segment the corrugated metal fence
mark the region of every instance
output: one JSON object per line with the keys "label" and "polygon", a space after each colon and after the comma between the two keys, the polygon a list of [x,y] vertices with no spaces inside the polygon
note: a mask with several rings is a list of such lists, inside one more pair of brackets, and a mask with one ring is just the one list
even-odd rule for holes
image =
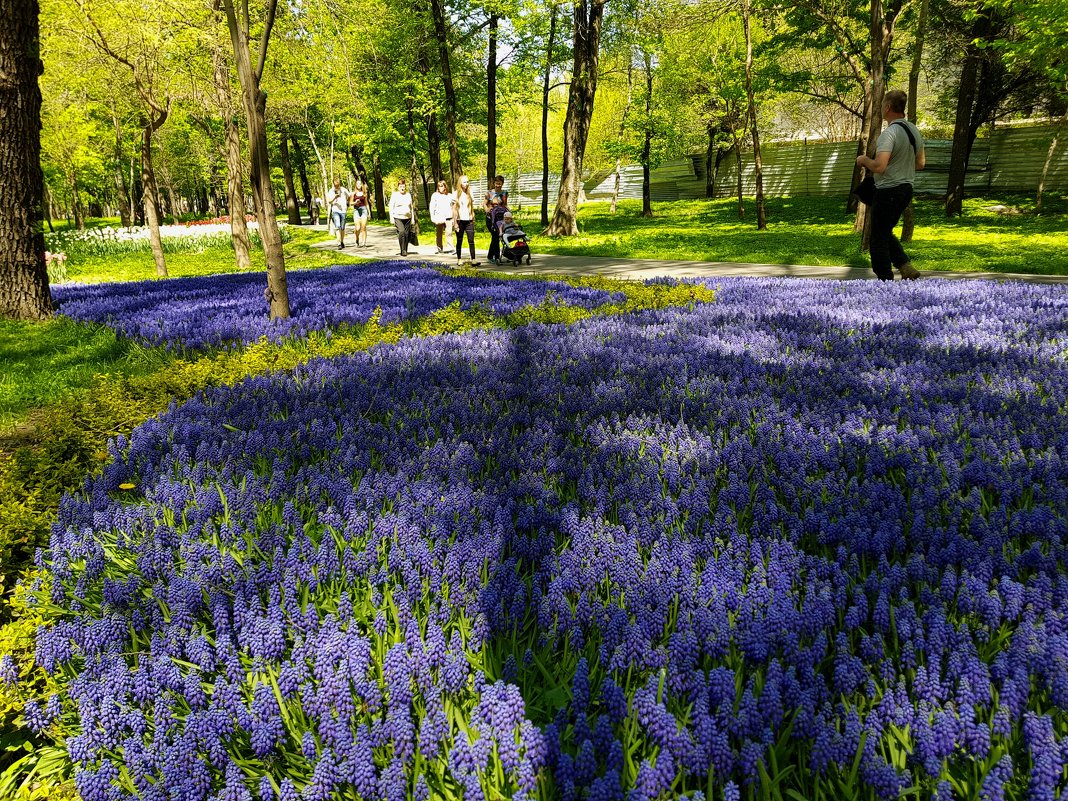
{"label": "corrugated metal fence", "polygon": [[[769,144],[762,148],[764,189],[768,196],[844,196],[848,191],[857,150],[856,142],[794,142]],[[992,135],[975,141],[965,186],[970,192],[1007,191],[1035,192],[1056,128],[1051,125],[998,127]],[[707,177],[704,153],[665,161],[651,172],[651,191],[654,202],[704,198]],[[947,186],[951,141],[929,139],[926,144],[927,168],[917,175],[917,193],[944,194]],[[1068,129],[1061,133],[1047,176],[1046,190],[1068,190]],[[541,199],[541,173],[521,174],[516,188],[514,178],[508,181],[512,205],[538,205]],[[727,197],[736,194],[738,169],[736,153],[724,153],[715,180],[715,197]],[[615,177],[611,170],[590,175],[582,187],[588,200],[610,200],[613,194]],[[641,198],[642,167],[629,165],[620,171],[620,198]],[[755,194],[755,173],[751,151],[742,153],[742,182],[745,195]],[[550,202],[554,201],[559,191],[559,175],[550,175]],[[473,181],[472,190],[479,199],[485,191],[485,180]]]}

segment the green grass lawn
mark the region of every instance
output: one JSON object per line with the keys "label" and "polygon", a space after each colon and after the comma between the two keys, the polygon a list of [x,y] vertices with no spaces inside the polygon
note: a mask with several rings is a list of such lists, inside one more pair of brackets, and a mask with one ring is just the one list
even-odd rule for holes
{"label": "green grass lawn", "polygon": [[74,322],[60,315],[46,322],[18,322],[0,319],[0,428],[13,424],[30,410],[56,403],[70,392],[88,387],[95,375],[107,372],[131,375],[148,373],[169,357],[164,351],[148,349],[119,337],[107,327]]}
{"label": "green grass lawn", "polygon": [[[579,210],[580,235],[573,238],[532,237],[532,252],[597,256],[780,264],[869,266],[868,256],[860,252],[858,235],[852,230],[853,216],[846,213],[841,198],[769,198],[766,204],[768,229],[757,231],[754,203],[747,199],[745,220],[738,220],[736,200],[686,201],[653,204],[654,218],[640,218],[641,201],[622,201],[613,216],[608,203],[585,203]],[[940,200],[917,199],[915,239],[905,248],[921,271],[984,271],[1068,275],[1068,199],[1061,194],[1047,198],[1044,215],[1031,214],[1034,199],[1015,196],[967,199],[963,217],[946,219]],[[517,214],[520,224],[532,235],[540,229],[538,208],[526,207]],[[997,204],[1019,209],[1020,214],[1000,214],[983,208]]]}
{"label": "green grass lawn", "polygon": [[[73,252],[68,253],[67,280],[90,283],[145,280],[156,278],[155,264],[151,253],[146,251],[103,256],[86,256]],[[342,263],[367,261],[342,252],[319,249],[312,246],[326,238],[324,232],[291,225],[288,229],[290,239],[284,246],[287,269],[317,268]],[[195,251],[165,254],[169,277],[193,276],[237,271],[232,247],[210,247]],[[252,253],[253,267],[260,270],[266,269],[262,250],[254,249]]]}

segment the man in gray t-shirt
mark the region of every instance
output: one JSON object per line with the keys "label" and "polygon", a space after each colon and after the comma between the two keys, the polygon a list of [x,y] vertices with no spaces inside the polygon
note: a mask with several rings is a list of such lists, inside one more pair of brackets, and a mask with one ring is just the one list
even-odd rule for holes
{"label": "man in gray t-shirt", "polygon": [[894,229],[912,198],[915,172],[925,167],[924,140],[916,126],[903,118],[908,95],[904,91],[894,90],[884,94],[883,117],[889,123],[877,140],[875,159],[862,155],[857,157],[856,162],[873,174],[876,186],[875,197],[869,211],[872,216],[871,227],[870,252],[873,270],[880,280],[893,280],[893,266],[897,267],[903,279],[912,280],[919,278],[920,274],[911,263],[894,233]]}

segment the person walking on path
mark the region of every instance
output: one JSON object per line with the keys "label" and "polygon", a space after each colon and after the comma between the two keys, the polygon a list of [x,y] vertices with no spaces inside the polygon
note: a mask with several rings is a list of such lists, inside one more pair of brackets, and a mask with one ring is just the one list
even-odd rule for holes
{"label": "person walking on path", "polygon": [[357,177],[351,198],[354,209],[353,213],[356,242],[356,246],[360,248],[362,236],[362,246],[368,246],[367,239],[367,223],[369,216],[369,195],[366,186],[361,179]]}
{"label": "person walking on path", "polygon": [[915,172],[925,168],[925,150],[923,137],[914,124],[905,119],[907,96],[903,90],[893,90],[885,93],[882,112],[888,124],[878,138],[875,159],[860,155],[855,162],[873,174],[875,183],[875,195],[869,210],[871,215],[870,254],[873,271],[880,280],[893,280],[894,265],[904,280],[917,280],[921,275],[912,264],[894,233],[894,229],[912,198]]}
{"label": "person walking on path", "polygon": [[339,178],[335,177],[333,183],[333,187],[328,193],[326,200],[330,218],[338,236],[338,249],[342,250],[345,246],[344,242],[347,211],[351,194],[348,189],[342,186]]}
{"label": "person walking on path", "polygon": [[431,219],[436,229],[436,253],[440,254],[452,248],[453,195],[449,193],[447,181],[439,180],[437,184],[437,190],[431,197],[429,211]]}
{"label": "person walking on path", "polygon": [[414,212],[413,196],[407,191],[406,180],[402,178],[398,182],[396,190],[390,195],[389,212],[397,230],[401,256],[407,257],[409,242],[411,237]]}
{"label": "person walking on path", "polygon": [[[488,254],[488,260],[493,263],[498,263],[500,255],[500,233],[497,223],[500,218],[494,219],[494,214],[503,214],[503,210],[508,210],[508,191],[503,188],[504,178],[501,174],[494,177],[492,187],[488,190],[484,198],[483,207],[486,214],[486,224],[491,236],[491,241]],[[495,208],[499,207],[500,211],[494,212]]]}
{"label": "person walking on path", "polygon": [[480,263],[475,260],[474,231],[475,205],[471,191],[468,177],[463,175],[453,197],[453,226],[456,233],[456,252],[458,265],[462,256],[463,240],[465,230],[468,240],[471,265],[477,267]]}

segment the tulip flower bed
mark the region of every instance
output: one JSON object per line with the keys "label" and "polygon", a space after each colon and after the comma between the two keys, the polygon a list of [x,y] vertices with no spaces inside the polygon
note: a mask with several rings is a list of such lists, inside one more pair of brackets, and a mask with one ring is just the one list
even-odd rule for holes
{"label": "tulip flower bed", "polygon": [[1068,517],[1068,292],[1059,287],[924,281],[920,286],[737,279],[717,282],[716,303],[543,326],[419,338],[206,392],[111,444],[113,462],[62,505],[51,545],[51,602],[69,612],[37,641],[38,662],[70,677],[71,702],[27,707],[27,720],[38,730],[66,731],[82,799],[464,799],[845,798],[1053,798],[1064,789],[1068,724]]}
{"label": "tulip flower bed", "polygon": [[262,273],[237,273],[114,284],[56,286],[53,291],[61,312],[74,320],[104,323],[147,345],[183,348],[199,348],[257,341],[262,336],[274,341],[332,327],[365,323],[380,308],[380,322],[386,324],[421,317],[454,303],[464,310],[480,304],[499,316],[551,299],[589,309],[612,301],[618,293],[572,286],[562,282],[453,277],[406,262],[383,262],[370,265],[344,265],[325,269],[288,271],[287,279],[292,315],[288,320],[268,320],[263,294],[266,280]]}

